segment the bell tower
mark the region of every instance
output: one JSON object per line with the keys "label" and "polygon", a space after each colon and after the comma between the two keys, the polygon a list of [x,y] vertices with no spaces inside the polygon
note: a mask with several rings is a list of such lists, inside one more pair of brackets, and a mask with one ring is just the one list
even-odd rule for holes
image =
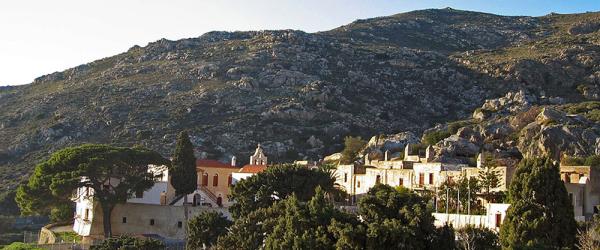
{"label": "bell tower", "polygon": [[260,144],[258,144],[256,149],[254,155],[250,156],[250,163],[248,164],[255,165],[267,165],[268,162],[266,157]]}

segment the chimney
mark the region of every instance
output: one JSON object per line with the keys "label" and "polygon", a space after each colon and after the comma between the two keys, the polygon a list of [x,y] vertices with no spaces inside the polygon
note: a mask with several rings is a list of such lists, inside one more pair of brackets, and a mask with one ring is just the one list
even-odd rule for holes
{"label": "chimney", "polygon": [[386,149],[384,156],[384,161],[387,162],[388,160],[388,155],[389,151],[387,150]]}
{"label": "chimney", "polygon": [[234,167],[236,166],[236,157],[234,156],[232,156],[231,161],[231,166]]}
{"label": "chimney", "polygon": [[433,148],[430,144],[426,149],[426,153],[425,157],[427,162],[430,162],[433,158],[434,150],[433,152]]}
{"label": "chimney", "polygon": [[411,152],[411,144],[409,143],[407,143],[405,147],[404,154],[404,160],[408,160],[408,158]]}

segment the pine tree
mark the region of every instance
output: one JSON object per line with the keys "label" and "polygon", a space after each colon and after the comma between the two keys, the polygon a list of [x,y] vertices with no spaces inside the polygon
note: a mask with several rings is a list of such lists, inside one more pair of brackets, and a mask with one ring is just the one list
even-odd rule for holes
{"label": "pine tree", "polygon": [[486,156],[484,161],[482,165],[482,169],[479,172],[478,178],[481,186],[484,192],[485,199],[489,202],[493,202],[492,192],[491,190],[500,186],[500,174],[497,168],[497,164],[495,160],[490,156]]}
{"label": "pine tree", "polygon": [[573,208],[564,185],[559,176],[559,167],[548,158],[523,159],[519,165],[509,189],[508,200],[511,205],[508,210],[501,229],[501,243],[504,248],[513,249],[524,249],[573,248],[577,227],[574,218]]}

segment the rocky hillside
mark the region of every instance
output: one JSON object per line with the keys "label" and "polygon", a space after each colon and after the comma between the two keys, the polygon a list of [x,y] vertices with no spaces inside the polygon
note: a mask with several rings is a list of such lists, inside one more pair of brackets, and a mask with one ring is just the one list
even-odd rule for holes
{"label": "rocky hillside", "polygon": [[[309,33],[292,30],[236,32],[210,32],[199,37],[176,41],[160,40],[143,47],[135,46],[124,53],[37,78],[33,83],[15,88],[0,88],[0,192],[10,190],[32,170],[35,163],[57,149],[86,142],[122,145],[141,145],[157,150],[167,156],[172,151],[176,134],[182,130],[189,130],[200,155],[224,159],[235,154],[242,162],[258,142],[264,146],[271,159],[278,161],[302,158],[316,159],[340,150],[343,137],[347,135],[371,136],[376,134],[408,131],[418,138],[423,131],[438,124],[471,117],[473,110],[483,105],[486,100],[523,90],[534,98],[552,104],[571,103],[598,98],[600,79],[600,14],[552,15],[540,17],[510,17],[448,9],[418,11],[358,21],[327,32]],[[517,142],[516,147],[523,152],[536,152],[536,145],[521,145]],[[590,152],[591,139],[581,143],[580,152]]]}

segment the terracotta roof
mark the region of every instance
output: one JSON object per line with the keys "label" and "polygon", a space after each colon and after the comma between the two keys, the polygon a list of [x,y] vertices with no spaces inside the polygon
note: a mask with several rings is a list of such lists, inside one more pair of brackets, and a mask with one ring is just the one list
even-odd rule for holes
{"label": "terracotta roof", "polygon": [[200,159],[196,161],[196,164],[197,168],[238,168],[236,167],[216,160],[204,159]]}
{"label": "terracotta roof", "polygon": [[242,167],[238,172],[241,173],[258,173],[263,171],[268,167],[265,165],[250,165],[250,164]]}

